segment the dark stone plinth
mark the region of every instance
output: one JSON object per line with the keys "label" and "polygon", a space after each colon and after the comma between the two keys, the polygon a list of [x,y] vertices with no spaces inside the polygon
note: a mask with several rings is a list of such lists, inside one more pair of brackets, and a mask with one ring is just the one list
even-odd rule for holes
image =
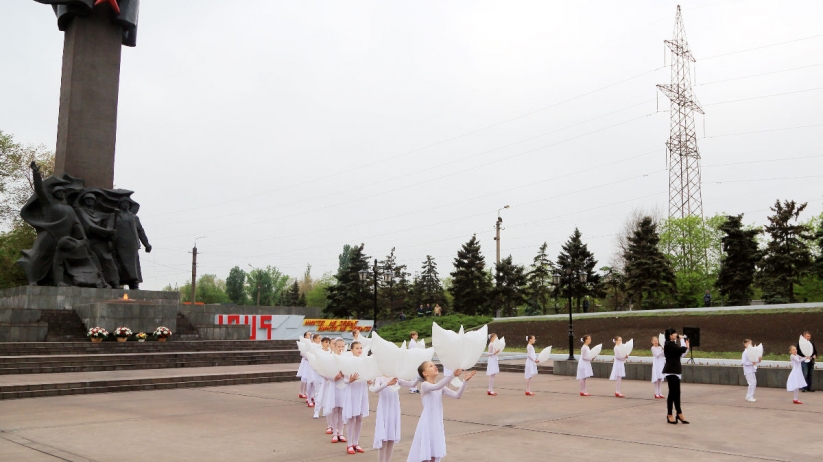
{"label": "dark stone plinth", "polygon": [[111,333],[118,327],[124,326],[129,328],[135,333],[142,332],[151,333],[159,326],[164,326],[168,328],[174,333],[177,329],[177,321],[178,305],[166,305],[154,303],[124,302],[102,302],[76,306],[74,310],[88,329],[95,327],[102,327]]}
{"label": "dark stone plinth", "polygon": [[129,298],[136,301],[174,306],[177,311],[179,303],[179,292],[173,292],[138,290],[104,289],[72,287],[36,286],[23,286],[15,288],[0,290],[0,308],[47,309],[62,309],[71,310],[83,305],[109,301],[122,298],[127,293]]}
{"label": "dark stone plinth", "polygon": [[85,186],[109,189],[113,187],[121,47],[123,35],[122,27],[111,22],[109,8],[95,8],[89,18],[76,18],[70,22],[65,33],[57,140],[55,159],[55,177],[65,173],[85,179]]}

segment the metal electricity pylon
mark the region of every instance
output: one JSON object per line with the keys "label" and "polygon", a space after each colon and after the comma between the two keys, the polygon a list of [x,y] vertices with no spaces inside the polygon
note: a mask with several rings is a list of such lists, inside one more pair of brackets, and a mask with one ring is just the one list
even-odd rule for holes
{"label": "metal electricity pylon", "polygon": [[694,112],[704,113],[692,91],[691,80],[691,63],[695,61],[687,42],[680,8],[678,4],[673,39],[664,41],[671,52],[671,84],[656,85],[670,100],[670,137],[666,144],[668,153],[669,183],[669,218],[683,218],[689,216],[698,216],[703,218],[701,184],[700,159],[695,130]]}

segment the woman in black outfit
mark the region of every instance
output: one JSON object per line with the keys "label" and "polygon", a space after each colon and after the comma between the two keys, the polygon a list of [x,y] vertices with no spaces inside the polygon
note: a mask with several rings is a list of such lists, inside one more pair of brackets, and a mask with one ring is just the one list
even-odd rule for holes
{"label": "woman in black outfit", "polygon": [[[667,409],[668,410],[667,421],[670,424],[676,424],[678,420],[685,424],[690,423],[683,418],[680,401],[680,384],[682,372],[681,359],[682,355],[688,351],[689,345],[688,338],[685,342],[687,346],[679,346],[677,342],[677,335],[676,330],[670,328],[665,331],[666,340],[664,347],[665,365],[663,370],[668,386]],[[676,418],[673,418],[672,411],[673,405],[677,412]]]}

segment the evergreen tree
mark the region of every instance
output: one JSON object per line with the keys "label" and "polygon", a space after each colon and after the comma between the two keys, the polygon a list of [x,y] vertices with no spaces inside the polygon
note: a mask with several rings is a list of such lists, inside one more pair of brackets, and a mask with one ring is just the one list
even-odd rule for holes
{"label": "evergreen tree", "polygon": [[410,288],[407,278],[408,274],[406,265],[398,265],[396,261],[395,248],[393,247],[389,255],[383,260],[378,263],[384,271],[393,275],[390,281],[383,281],[381,277],[378,283],[380,287],[379,296],[379,307],[385,307],[385,309],[381,309],[380,317],[391,319],[396,319],[401,311],[407,311],[406,302]]}
{"label": "evergreen tree", "polygon": [[670,262],[659,248],[660,238],[651,217],[646,216],[638,222],[632,235],[628,237],[628,244],[624,256],[625,261],[624,278],[629,297],[637,302],[639,308],[661,308],[665,296],[674,296],[676,289],[676,279]]}
{"label": "evergreen tree", "polygon": [[512,257],[508,256],[495,265],[495,286],[493,290],[492,298],[501,307],[503,316],[517,316],[517,308],[526,302],[526,292],[525,288],[527,281],[524,267],[513,263]]}
{"label": "evergreen tree", "polygon": [[552,293],[551,283],[553,278],[554,268],[554,264],[549,258],[547,254],[547,243],[544,242],[540,247],[538,253],[535,257],[527,276],[527,287],[526,294],[529,305],[527,309],[527,315],[546,314]]}
{"label": "evergreen tree", "polygon": [[806,224],[798,222],[799,215],[806,208],[807,203],[799,204],[787,200],[782,203],[778,199],[771,209],[774,214],[768,218],[769,224],[764,227],[770,239],[767,244],[760,262],[760,270],[757,276],[758,285],[762,288],[764,300],[768,303],[795,303],[794,287],[799,281],[812,267],[812,257],[807,241],[812,238],[809,228]]}
{"label": "evergreen tree", "polygon": [[754,279],[757,263],[760,258],[756,237],[762,231],[758,229],[744,229],[742,223],[743,214],[735,216],[728,216],[726,222],[721,225],[720,230],[725,234],[722,238],[722,245],[723,255],[717,280],[715,284],[722,296],[727,298],[729,305],[736,306],[749,305],[753,293],[752,286]]}
{"label": "evergreen tree", "polygon": [[579,312],[583,297],[591,295],[597,296],[600,277],[594,270],[597,263],[593,255],[582,241],[582,235],[576,227],[568,241],[562,245],[562,250],[557,259],[557,266],[562,274],[566,274],[568,268],[573,276],[584,272],[587,276],[587,283],[582,283],[577,276],[571,277],[571,284],[561,284],[555,291],[557,297],[567,299],[570,291]]}
{"label": "evergreen tree", "polygon": [[230,271],[226,281],[226,295],[230,301],[239,305],[245,304],[247,300],[246,294],[244,288],[245,284],[246,274],[239,266],[235,266]]}
{"label": "evergreen tree", "polygon": [[461,247],[454,261],[454,270],[451,274],[452,278],[452,286],[450,290],[454,298],[453,307],[455,312],[471,315],[481,315],[490,313],[489,296],[491,289],[491,283],[489,275],[485,267],[485,260],[480,251],[480,245],[475,235]]}
{"label": "evergreen tree", "polygon": [[[371,301],[371,284],[365,284],[360,281],[359,270],[369,270],[369,257],[363,253],[364,244],[354,246],[349,246],[347,262],[344,268],[339,269],[335,277],[336,283],[328,288],[328,303],[324,310],[324,315],[328,317],[341,318],[353,317],[357,318],[370,317],[373,305]],[[368,311],[369,315],[365,316]]]}
{"label": "evergreen tree", "polygon": [[301,307],[306,307],[307,305],[307,299],[305,293],[301,292],[298,299],[297,304],[296,306]]}
{"label": "evergreen tree", "polygon": [[446,300],[444,290],[437,269],[437,265],[434,259],[431,255],[427,255],[422,267],[422,271],[420,274],[420,286],[422,303],[429,304],[433,307],[436,303],[445,306]]}
{"label": "evergreen tree", "polygon": [[283,294],[281,298],[280,305],[283,306],[290,307],[299,306],[298,301],[300,298],[299,282],[296,279]]}
{"label": "evergreen tree", "polygon": [[601,281],[606,299],[611,298],[611,311],[618,311],[623,306],[623,302],[626,297],[625,290],[625,279],[623,274],[615,268],[608,266],[600,267],[600,271],[603,272],[604,276]]}

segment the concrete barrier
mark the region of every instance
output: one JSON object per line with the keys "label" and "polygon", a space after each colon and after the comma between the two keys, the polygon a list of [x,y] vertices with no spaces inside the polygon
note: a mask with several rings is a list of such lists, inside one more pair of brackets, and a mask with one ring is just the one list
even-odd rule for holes
{"label": "concrete barrier", "polygon": [[[747,386],[747,383],[742,371],[742,366],[700,365],[684,364],[682,378],[683,383],[694,383]],[[757,374],[758,387],[785,388],[791,369],[783,367],[758,367]],[[651,373],[652,365],[647,363],[625,363],[626,375],[625,379],[651,381]],[[553,373],[557,375],[576,376],[578,361],[560,360],[554,360],[554,366]],[[594,361],[592,365],[594,377],[609,379],[613,363]],[[823,371],[817,369],[813,377],[813,389],[820,390],[823,385]]]}

